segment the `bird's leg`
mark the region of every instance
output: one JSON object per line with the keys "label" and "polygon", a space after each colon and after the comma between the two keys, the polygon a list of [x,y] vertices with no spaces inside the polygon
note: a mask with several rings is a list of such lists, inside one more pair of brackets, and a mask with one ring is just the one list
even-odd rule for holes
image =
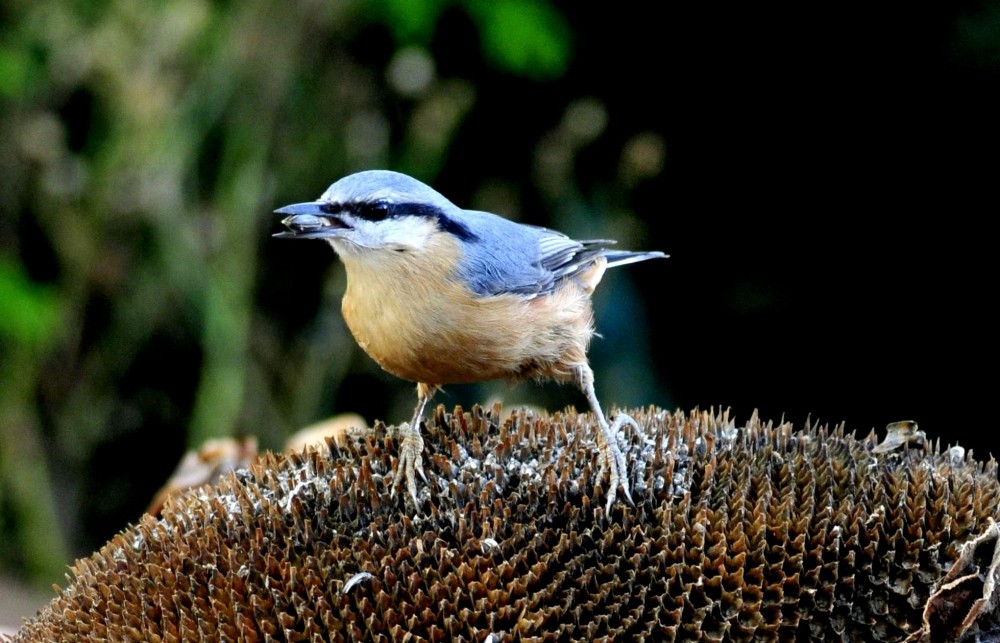
{"label": "bird's leg", "polygon": [[400,453],[391,493],[393,497],[405,478],[408,490],[414,501],[415,505],[419,507],[415,473],[419,473],[426,483],[426,479],[423,469],[422,462],[423,440],[420,433],[420,424],[426,405],[439,387],[435,385],[418,383],[417,387],[418,401],[412,421],[399,426],[398,431],[400,438]]}
{"label": "bird's leg", "polygon": [[598,444],[601,464],[597,479],[603,479],[605,471],[609,471],[610,481],[606,510],[609,514],[617,495],[617,490],[620,485],[629,503],[634,505],[630,493],[627,469],[624,456],[617,442],[617,432],[625,423],[629,423],[641,433],[639,426],[629,415],[619,412],[613,424],[609,425],[595,393],[593,372],[587,364],[577,369],[578,382],[587,399],[599,425]]}

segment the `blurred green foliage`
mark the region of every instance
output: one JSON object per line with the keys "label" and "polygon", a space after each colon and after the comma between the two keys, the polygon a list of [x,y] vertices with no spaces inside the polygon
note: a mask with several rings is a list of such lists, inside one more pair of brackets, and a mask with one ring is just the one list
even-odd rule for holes
{"label": "blurred green foliage", "polygon": [[0,336],[7,342],[37,347],[44,347],[54,338],[61,323],[62,312],[58,298],[51,287],[33,282],[24,273],[20,266],[0,257]]}
{"label": "blurred green foliage", "polygon": [[25,94],[30,85],[32,71],[32,62],[26,52],[21,49],[0,47],[0,96],[12,99],[20,98]]}
{"label": "blurred green foliage", "polygon": [[505,2],[469,3],[482,34],[484,52],[498,67],[538,80],[552,79],[561,76],[566,70],[570,57],[570,29],[562,15],[545,2],[533,0],[512,0]]}
{"label": "blurred green foliage", "polygon": [[571,28],[563,15],[546,0],[507,0],[500,2],[481,2],[474,0],[451,2],[444,0],[377,0],[377,13],[394,34],[397,43],[430,46],[439,19],[443,11],[450,6],[461,7],[473,21],[478,30],[484,56],[493,65],[502,70],[537,80],[558,78],[565,73],[571,57]]}
{"label": "blurred green foliage", "polygon": [[[512,0],[494,3],[396,0],[208,2],[11,0],[0,6],[0,474],[0,567],[47,583],[58,579],[71,551],[83,555],[135,518],[184,452],[213,436],[256,433],[264,445],[276,449],[291,431],[335,411],[359,411],[391,422],[407,415],[414,401],[412,386],[384,375],[356,347],[338,313],[343,274],[328,247],[270,241],[275,206],[314,197],[332,180],[360,168],[387,167],[415,174],[463,204],[519,217],[525,200],[553,217],[532,220],[645,246],[642,227],[627,205],[628,191],[599,189],[609,183],[630,186],[661,171],[665,148],[659,135],[627,128],[607,139],[608,107],[582,90],[549,97],[546,108],[520,114],[518,128],[500,132],[515,160],[506,168],[476,163],[476,133],[512,127],[482,96],[500,85],[518,102],[567,73],[574,56],[572,27],[562,12],[546,0]],[[614,379],[640,389],[624,400],[624,384],[600,382],[607,399],[629,404],[649,398],[648,359],[640,357],[617,364]],[[616,150],[603,180],[579,190],[573,168],[575,156],[602,138]],[[642,310],[609,291],[598,301],[636,319]],[[621,323],[632,354],[644,355],[644,335]],[[472,403],[500,385],[457,400]]]}

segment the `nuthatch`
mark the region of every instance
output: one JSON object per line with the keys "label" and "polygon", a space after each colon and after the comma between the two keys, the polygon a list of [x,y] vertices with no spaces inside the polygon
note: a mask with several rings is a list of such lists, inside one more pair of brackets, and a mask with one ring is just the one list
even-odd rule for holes
{"label": "nuthatch", "polygon": [[389,171],[364,171],[344,177],[330,186],[318,201],[290,205],[276,210],[288,230],[275,237],[327,240],[344,262],[348,280],[341,307],[346,322],[361,348],[389,373],[417,383],[418,402],[411,423],[400,426],[401,446],[393,488],[395,493],[405,475],[408,491],[418,505],[415,470],[424,477],[419,423],[427,403],[442,385],[500,379],[545,378],[578,383],[600,425],[597,441],[601,460],[600,481],[606,469],[610,475],[609,511],[620,485],[631,502],[626,464],[616,436],[625,422],[638,427],[630,417],[619,412],[613,425],[608,424],[595,393],[593,372],[585,354],[594,331],[591,295],[607,268],[667,256],[661,252],[611,251],[611,240],[577,241],[550,229],[512,222],[494,214],[459,208],[433,189],[406,175]]}

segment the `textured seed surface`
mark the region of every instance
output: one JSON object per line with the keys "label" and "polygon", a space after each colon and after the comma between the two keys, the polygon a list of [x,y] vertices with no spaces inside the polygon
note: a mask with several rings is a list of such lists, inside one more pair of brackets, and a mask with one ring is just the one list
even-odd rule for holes
{"label": "textured seed surface", "polygon": [[983,463],[931,440],[876,451],[878,438],[846,436],[842,429],[768,424],[755,417],[739,427],[724,414],[632,410],[647,439],[626,431],[619,438],[629,462],[634,507],[620,501],[605,516],[604,489],[594,487],[597,457],[592,419],[573,413],[544,417],[494,408],[438,410],[425,435],[425,472],[420,513],[401,496],[389,497],[397,445],[383,426],[354,443],[287,456],[265,455],[245,470],[166,502],[160,520],[146,516],[91,557],[76,562],[65,589],[15,636],[15,641],[339,641],[343,640],[414,641],[726,640],[984,640],[997,633],[996,598],[998,486],[996,462]]}

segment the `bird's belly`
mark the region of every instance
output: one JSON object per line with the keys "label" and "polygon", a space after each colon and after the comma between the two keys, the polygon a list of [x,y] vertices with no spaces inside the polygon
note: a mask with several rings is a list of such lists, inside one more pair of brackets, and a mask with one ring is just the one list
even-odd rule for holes
{"label": "bird's belly", "polygon": [[[471,297],[466,293],[437,293],[431,297],[376,297],[347,290],[342,307],[346,322],[361,347],[386,371],[407,380],[432,384],[464,383],[500,379],[543,377],[563,380],[574,378],[577,366],[586,363],[586,350],[593,332],[590,298],[580,288],[570,284],[548,295],[528,299],[515,295]],[[447,301],[463,303],[446,305]]]}

